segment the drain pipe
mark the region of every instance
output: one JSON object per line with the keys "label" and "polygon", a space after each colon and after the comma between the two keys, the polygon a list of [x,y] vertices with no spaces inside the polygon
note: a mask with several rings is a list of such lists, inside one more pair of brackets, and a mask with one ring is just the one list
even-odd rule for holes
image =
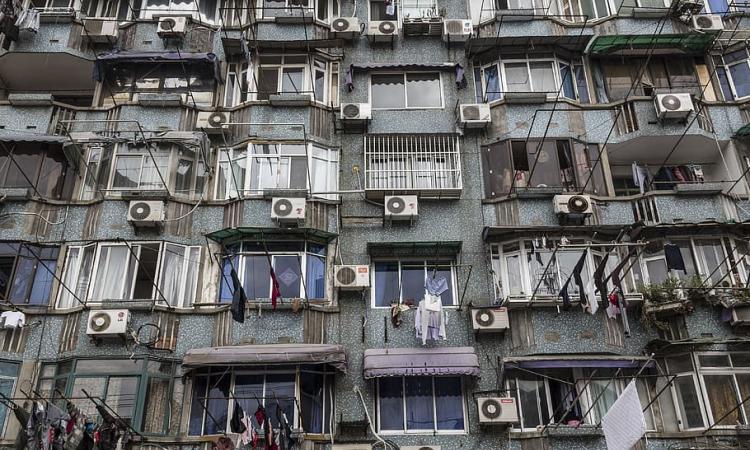
{"label": "drain pipe", "polygon": [[371,420],[367,407],[360,390],[359,386],[355,385],[353,389],[355,393],[357,393],[360,399],[365,412],[369,427],[372,433],[376,438],[379,441],[384,445],[384,450],[390,448],[390,445],[376,433]]}

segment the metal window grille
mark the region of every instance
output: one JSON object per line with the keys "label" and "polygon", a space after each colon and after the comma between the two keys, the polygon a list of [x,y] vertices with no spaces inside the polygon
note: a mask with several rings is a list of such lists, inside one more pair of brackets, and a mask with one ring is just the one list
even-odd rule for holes
{"label": "metal window grille", "polygon": [[67,315],[63,321],[59,343],[59,349],[60,353],[66,352],[74,350],[77,344],[79,330],[81,318],[81,312],[76,312]]}
{"label": "metal window grille", "polygon": [[160,331],[154,347],[158,349],[163,349],[173,351],[175,351],[179,332],[179,323],[180,321],[178,315],[161,311],[157,316],[156,324],[158,325]]}

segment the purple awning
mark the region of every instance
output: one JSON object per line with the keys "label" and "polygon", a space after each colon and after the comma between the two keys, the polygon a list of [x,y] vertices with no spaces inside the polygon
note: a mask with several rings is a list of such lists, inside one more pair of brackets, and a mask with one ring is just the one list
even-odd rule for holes
{"label": "purple awning", "polygon": [[396,376],[449,375],[479,376],[479,365],[478,358],[472,347],[441,347],[437,348],[405,348],[371,349],[365,350],[364,357],[364,379],[374,378]]}
{"label": "purple awning", "polygon": [[566,355],[562,356],[542,356],[536,357],[510,358],[503,361],[506,370],[511,370],[515,368],[532,369],[578,368],[626,368],[640,369],[645,363],[647,367],[653,367],[655,362],[646,357],[640,356],[621,356],[599,355]]}
{"label": "purple awning", "polygon": [[241,366],[264,365],[306,365],[327,364],[343,372],[346,372],[346,354],[343,346],[331,344],[264,344],[260,345],[245,345],[199,348],[191,349],[187,351],[183,359],[183,367],[190,368],[213,366]]}

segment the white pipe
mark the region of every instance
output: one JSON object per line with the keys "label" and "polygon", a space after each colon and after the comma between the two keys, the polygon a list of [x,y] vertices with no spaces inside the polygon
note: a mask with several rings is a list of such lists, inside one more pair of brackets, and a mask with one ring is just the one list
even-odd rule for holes
{"label": "white pipe", "polygon": [[374,436],[383,444],[385,449],[390,448],[389,444],[378,435],[375,430],[372,424],[372,420],[371,419],[367,407],[359,388],[356,384],[353,388],[354,392],[358,394],[365,412],[369,427]]}

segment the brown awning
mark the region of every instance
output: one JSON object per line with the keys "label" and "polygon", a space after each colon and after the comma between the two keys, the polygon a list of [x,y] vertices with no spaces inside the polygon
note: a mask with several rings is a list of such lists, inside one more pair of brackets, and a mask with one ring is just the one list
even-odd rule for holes
{"label": "brown awning", "polygon": [[191,349],[187,351],[183,359],[183,368],[193,368],[213,366],[281,365],[310,365],[327,364],[343,372],[346,372],[346,354],[343,346],[330,344],[267,344],[263,345],[245,345],[201,348]]}

